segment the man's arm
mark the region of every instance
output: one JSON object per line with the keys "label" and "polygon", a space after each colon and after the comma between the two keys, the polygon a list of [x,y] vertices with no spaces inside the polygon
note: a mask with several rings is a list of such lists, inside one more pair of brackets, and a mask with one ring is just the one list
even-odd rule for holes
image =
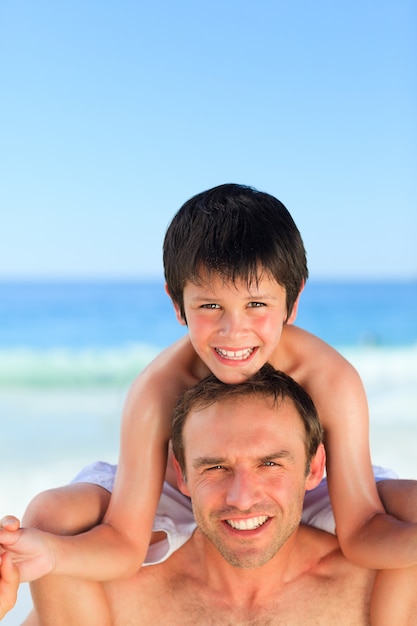
{"label": "man's arm", "polygon": [[17,568],[13,563],[11,557],[8,553],[5,553],[0,556],[0,620],[4,617],[6,613],[12,609],[16,602],[19,583],[19,573]]}

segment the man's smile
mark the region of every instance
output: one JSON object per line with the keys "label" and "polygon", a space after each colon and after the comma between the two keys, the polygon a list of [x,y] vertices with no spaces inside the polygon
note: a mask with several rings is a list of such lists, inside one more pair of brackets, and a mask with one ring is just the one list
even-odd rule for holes
{"label": "man's smile", "polygon": [[226,521],[229,526],[236,530],[254,530],[258,528],[264,524],[270,518],[264,515],[262,516],[257,516],[252,518],[236,520],[228,519]]}

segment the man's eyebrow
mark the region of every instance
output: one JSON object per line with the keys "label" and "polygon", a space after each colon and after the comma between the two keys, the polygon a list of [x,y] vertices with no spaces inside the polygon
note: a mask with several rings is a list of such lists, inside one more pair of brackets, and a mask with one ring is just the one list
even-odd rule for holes
{"label": "man's eyebrow", "polygon": [[202,456],[204,457],[197,457],[193,460],[192,465],[194,469],[197,469],[208,466],[212,466],[221,465],[225,463],[225,459],[222,457],[206,457]]}
{"label": "man's eyebrow", "polygon": [[[282,459],[292,464],[295,463],[295,458],[293,453],[288,450],[285,449],[274,452],[256,458],[257,461],[262,463],[274,461]],[[224,457],[204,456],[196,457],[192,462],[193,469],[198,469],[203,467],[212,466],[222,465],[228,462]]]}
{"label": "man's eyebrow", "polygon": [[286,460],[291,463],[295,463],[295,459],[294,455],[291,451],[287,450],[284,449],[274,453],[261,457],[260,461],[261,460],[264,462],[272,461],[281,459]]}

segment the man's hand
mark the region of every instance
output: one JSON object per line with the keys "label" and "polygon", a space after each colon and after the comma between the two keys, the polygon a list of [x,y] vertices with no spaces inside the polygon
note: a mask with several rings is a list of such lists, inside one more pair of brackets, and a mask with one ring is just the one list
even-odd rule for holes
{"label": "man's hand", "polygon": [[17,592],[19,584],[19,573],[17,568],[13,563],[11,557],[8,553],[4,553],[0,558],[0,620],[4,617],[6,613],[12,609],[15,604],[17,596]]}

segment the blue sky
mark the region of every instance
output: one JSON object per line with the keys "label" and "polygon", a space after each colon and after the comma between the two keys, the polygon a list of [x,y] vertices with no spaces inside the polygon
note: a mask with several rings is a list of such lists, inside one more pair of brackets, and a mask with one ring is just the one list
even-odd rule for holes
{"label": "blue sky", "polygon": [[156,0],[145,2],[138,0],[3,0],[0,10],[1,134],[0,169],[0,207],[1,213],[0,278],[104,278],[162,276],[161,249],[165,228],[181,204],[195,193],[224,182],[246,183],[275,195],[287,206],[301,230],[307,250],[312,278],[417,278],[417,8],[412,0],[385,1],[233,0]]}

